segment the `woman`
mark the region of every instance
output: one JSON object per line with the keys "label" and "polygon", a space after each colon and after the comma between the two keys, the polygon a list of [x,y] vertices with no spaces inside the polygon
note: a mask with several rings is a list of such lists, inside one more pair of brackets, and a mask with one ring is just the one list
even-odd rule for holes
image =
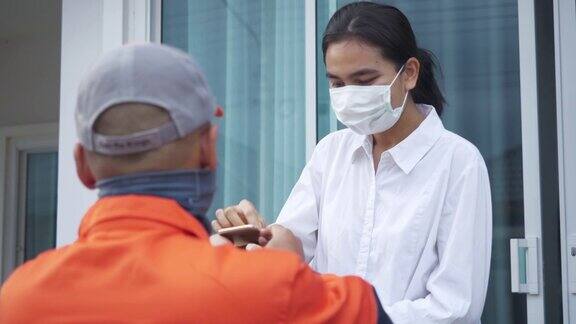
{"label": "woman", "polygon": [[[320,141],[280,214],[277,223],[289,229],[302,241],[305,258],[318,272],[359,275],[373,284],[386,311],[394,323],[479,323],[488,284],[491,245],[491,206],[489,180],[485,164],[478,150],[469,142],[445,129],[439,117],[443,108],[444,100],[435,80],[431,55],[418,47],[411,27],[406,17],[394,7],[359,1],[343,7],[330,20],[323,38],[322,47],[329,80],[331,105],[337,117],[348,129],[333,133]],[[229,226],[233,223],[226,213],[218,211],[218,226]]]}

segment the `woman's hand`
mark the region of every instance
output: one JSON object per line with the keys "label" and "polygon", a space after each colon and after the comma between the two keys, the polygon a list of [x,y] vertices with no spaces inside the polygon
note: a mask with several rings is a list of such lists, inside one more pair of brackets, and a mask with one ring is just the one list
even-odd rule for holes
{"label": "woman's hand", "polygon": [[[288,229],[282,226],[273,224],[265,229],[261,230],[261,233],[259,243],[262,247],[263,246],[268,249],[272,249],[287,250],[296,253],[304,261],[304,255],[301,241]],[[248,246],[247,250],[258,248],[258,246],[253,244]]]}
{"label": "woman's hand", "polygon": [[[245,248],[248,250],[255,250],[263,247],[273,249],[287,250],[295,253],[303,259],[303,250],[301,241],[288,229],[279,225],[272,225],[267,227],[263,218],[252,203],[247,200],[243,200],[237,205],[231,206],[224,209],[220,209],[216,211],[216,220],[212,221],[213,230],[217,232],[219,230],[225,228],[244,225],[251,224],[261,229],[260,236],[257,244],[250,244]],[[213,245],[221,245],[226,243],[225,239],[215,235],[211,238]]]}
{"label": "woman's hand", "polygon": [[[260,245],[251,243],[246,246],[246,251],[251,251],[258,250],[263,248],[270,249],[287,250],[295,253],[303,260],[304,260],[302,244],[300,240],[289,230],[282,226],[273,224],[268,227],[261,230],[259,241]],[[232,245],[232,242],[218,234],[215,234],[210,237],[210,244],[215,247],[227,245]]]}
{"label": "woman's hand", "polygon": [[225,228],[251,224],[261,229],[266,227],[265,221],[251,202],[247,200],[242,200],[238,205],[234,205],[223,209],[218,209],[216,212],[216,220],[212,221],[213,230],[217,232],[219,230]]}

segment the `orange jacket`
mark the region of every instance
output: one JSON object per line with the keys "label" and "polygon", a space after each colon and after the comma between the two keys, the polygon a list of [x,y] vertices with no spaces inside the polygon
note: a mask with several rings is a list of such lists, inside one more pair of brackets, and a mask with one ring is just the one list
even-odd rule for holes
{"label": "orange jacket", "polygon": [[118,196],[101,199],[90,209],[81,224],[77,241],[68,246],[46,252],[17,269],[0,290],[0,323],[114,323],[143,322],[166,323],[376,323],[379,306],[372,287],[359,278],[316,274],[293,253],[267,250],[247,252],[229,246],[213,248],[208,241],[208,235],[199,222],[172,200],[148,196]]}

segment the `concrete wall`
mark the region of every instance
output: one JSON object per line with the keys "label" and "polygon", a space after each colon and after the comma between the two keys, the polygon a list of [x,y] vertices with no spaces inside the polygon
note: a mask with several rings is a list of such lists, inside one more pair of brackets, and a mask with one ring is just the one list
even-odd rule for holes
{"label": "concrete wall", "polygon": [[57,122],[59,114],[60,62],[61,1],[29,0],[1,0],[0,5],[0,126],[8,126],[52,122]]}
{"label": "concrete wall", "polygon": [[57,223],[57,245],[60,246],[71,242],[76,239],[78,227],[85,212],[96,199],[96,192],[86,189],[76,177],[75,168],[72,152],[77,141],[74,120],[74,113],[77,91],[80,80],[102,54],[127,42],[150,40],[150,21],[151,7],[146,0],[62,0],[62,54],[60,96],[59,145],[58,216]]}

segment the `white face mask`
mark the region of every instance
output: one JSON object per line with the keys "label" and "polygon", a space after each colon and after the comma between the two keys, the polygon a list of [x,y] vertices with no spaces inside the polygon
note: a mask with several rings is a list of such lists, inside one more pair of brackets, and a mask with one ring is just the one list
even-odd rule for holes
{"label": "white face mask", "polygon": [[402,71],[404,67],[403,65],[390,85],[380,85],[360,86],[352,85],[330,89],[330,95],[331,105],[339,121],[358,134],[363,135],[369,135],[383,132],[391,128],[399,119],[403,111],[408,93],[407,91],[401,107],[393,108],[391,102],[391,87],[394,83]]}

